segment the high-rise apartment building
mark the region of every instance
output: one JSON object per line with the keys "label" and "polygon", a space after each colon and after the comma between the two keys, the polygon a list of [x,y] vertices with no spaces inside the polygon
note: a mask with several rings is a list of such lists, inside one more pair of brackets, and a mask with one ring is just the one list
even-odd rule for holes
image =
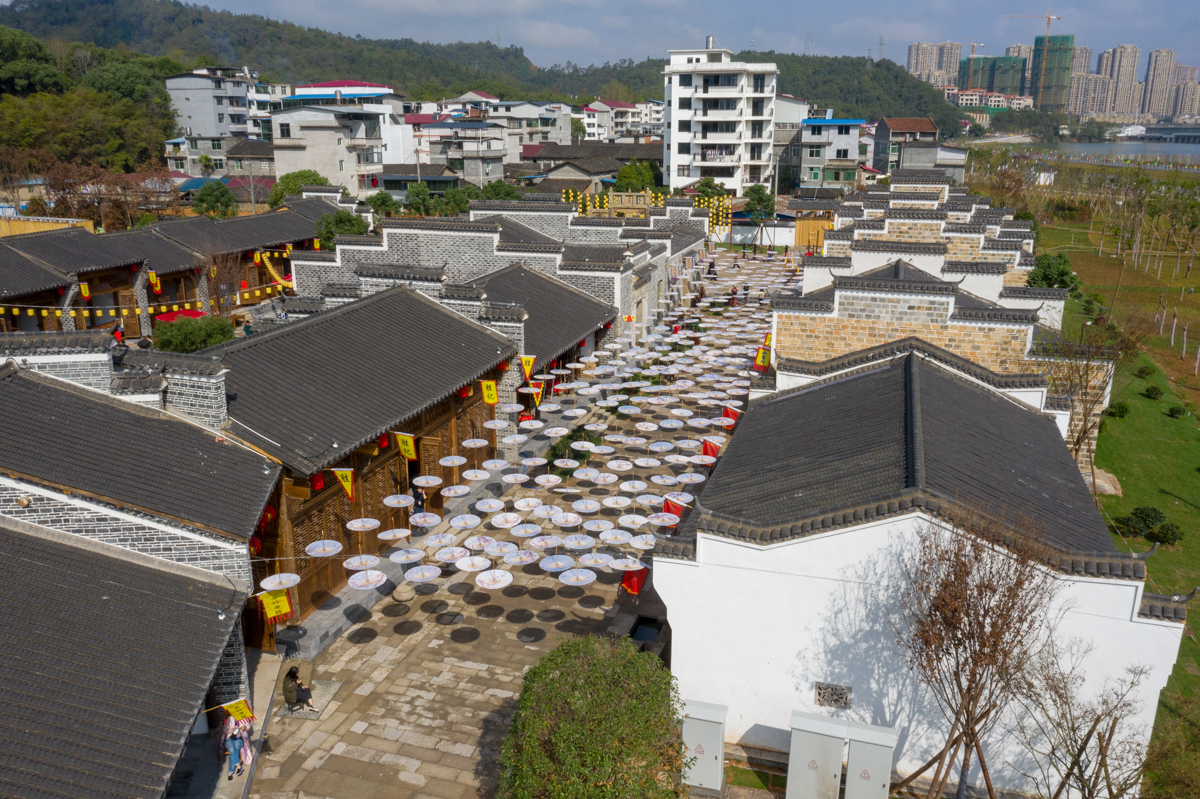
{"label": "high-rise apartment building", "polygon": [[1141,112],[1159,119],[1165,118],[1170,112],[1174,82],[1175,52],[1169,49],[1154,49],[1149,55],[1145,76]]}
{"label": "high-rise apartment building", "polygon": [[1177,120],[1182,117],[1188,117],[1200,115],[1200,83],[1193,81],[1176,84],[1173,90],[1172,117]]}
{"label": "high-rise apartment building", "polygon": [[1087,73],[1072,75],[1068,103],[1068,114],[1086,118],[1108,113],[1111,103],[1112,80],[1109,76]]}
{"label": "high-rise apartment building", "polygon": [[1030,93],[1030,73],[1032,62],[1032,47],[1022,44],[1015,44],[1006,48],[1005,55],[1010,56],[1020,57],[1025,59],[1025,68],[1024,85],[1026,94]]}
{"label": "high-rise apartment building", "polygon": [[1030,78],[1032,85],[1030,94],[1034,97],[1034,106],[1039,110],[1062,113],[1066,113],[1068,104],[1072,61],[1074,57],[1074,35],[1045,36],[1035,37],[1032,68]]}
{"label": "high-rise apartment building", "polygon": [[1071,68],[1071,75],[1085,74],[1090,73],[1092,53],[1091,48],[1076,46],[1074,52]]}
{"label": "high-rise apartment building", "polygon": [[750,184],[771,182],[777,66],[773,63],[745,63],[732,61],[733,51],[716,48],[710,35],[703,49],[669,50],[669,63],[664,69],[664,155],[663,178],[672,189],[683,187],[710,176],[740,196]]}
{"label": "high-rise apartment building", "polygon": [[908,47],[907,71],[920,80],[939,86],[956,85],[962,48],[961,43],[947,42],[938,44],[919,42]]}
{"label": "high-rise apartment building", "polygon": [[1137,114],[1140,110],[1140,100],[1135,105],[1135,94],[1137,90],[1137,65],[1140,58],[1140,48],[1134,45],[1122,45],[1102,53],[1100,74],[1107,74],[1113,81],[1109,111],[1118,115]]}
{"label": "high-rise apartment building", "polygon": [[1180,64],[1175,64],[1173,83],[1175,85],[1189,83],[1196,83],[1198,79],[1198,68],[1193,66],[1188,66]]}

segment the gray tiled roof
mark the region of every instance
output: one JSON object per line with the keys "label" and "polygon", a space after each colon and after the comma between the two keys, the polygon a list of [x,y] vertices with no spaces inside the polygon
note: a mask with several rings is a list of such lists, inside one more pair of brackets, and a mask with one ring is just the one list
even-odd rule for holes
{"label": "gray tiled roof", "polygon": [[901,260],[897,259],[888,265],[854,275],[835,275],[833,286],[837,289],[879,290],[891,292],[935,294],[956,294],[959,284],[942,280]]}
{"label": "gray tiled roof", "polygon": [[354,270],[355,274],[361,277],[370,277],[431,282],[441,282],[445,274],[445,268],[437,266],[426,266],[399,264],[378,264],[364,263],[356,266]]}
{"label": "gray tiled roof", "polygon": [[518,244],[529,244],[546,246],[556,249],[561,249],[561,242],[536,230],[502,215],[487,219],[497,221],[500,225],[500,243],[505,245]]}
{"label": "gray tiled roof", "polygon": [[208,355],[173,353],[150,349],[145,350],[135,347],[131,347],[124,350],[123,354],[114,353],[114,366],[119,367],[136,367],[183,375],[202,376],[215,376],[225,370],[219,359]]}
{"label": "gray tiled roof", "polygon": [[929,254],[936,255],[947,253],[947,245],[940,242],[911,242],[880,239],[867,239],[851,241],[851,249],[855,251],[906,254]]}
{"label": "gray tiled roof", "polygon": [[378,220],[377,227],[384,228],[413,228],[427,230],[434,230],[479,233],[500,233],[501,227],[497,218],[489,216],[481,220],[471,221],[464,218],[450,217],[395,217]]}
{"label": "gray tiled roof", "polygon": [[946,211],[942,209],[931,209],[901,208],[889,207],[885,212],[885,219],[928,221],[933,221],[944,220],[946,217]]}
{"label": "gray tiled roof", "polygon": [[679,225],[670,231],[672,251],[677,253],[686,248],[704,240],[707,236],[703,231],[695,227],[688,225]]}
{"label": "gray tiled roof", "polygon": [[470,284],[485,291],[488,301],[522,306],[528,314],[524,328],[524,354],[536,356],[534,369],[542,369],[550,361],[577,344],[582,339],[616,317],[617,309],[557,279],[519,263],[486,275]]}
{"label": "gray tiled roof", "polygon": [[94,234],[82,227],[70,227],[51,231],[4,237],[0,243],[60,272],[84,274],[91,272],[140,263],[144,257],[138,248],[125,243],[127,239],[117,236]]}
{"label": "gray tiled roof", "polygon": [[1022,240],[1016,239],[1003,239],[985,238],[980,250],[997,251],[1007,251],[1009,252],[1022,250]]}
{"label": "gray tiled roof", "polygon": [[473,200],[470,204],[470,211],[516,212],[571,213],[578,210],[573,203],[535,201]]}
{"label": "gray tiled roof", "polygon": [[205,217],[198,217],[159,223],[152,226],[154,230],[192,250],[206,255],[232,253],[299,242],[316,237],[316,221],[299,213],[288,210],[277,210],[267,213],[241,217],[216,222]]}
{"label": "gray tiled roof", "polygon": [[986,233],[986,226],[981,223],[947,223],[943,229],[944,233],[949,234],[967,234],[980,235]]}
{"label": "gray tiled roof", "polygon": [[1008,265],[1002,262],[978,261],[945,261],[943,268],[943,273],[960,274],[1003,274],[1007,271]]}
{"label": "gray tiled roof", "polygon": [[1065,301],[1068,297],[1070,292],[1066,289],[1022,286],[1024,287],[1009,286],[1002,289],[999,295],[1001,299],[1008,298],[1058,300]]}
{"label": "gray tiled roof", "polygon": [[955,370],[1000,389],[1031,388],[1044,388],[1047,384],[1047,376],[1040,374],[1003,374],[992,371],[968,359],[916,337],[908,337],[819,362],[779,357],[777,368],[780,373],[802,374],[819,377],[890,360],[915,352],[946,365]]}
{"label": "gray tiled roof", "polygon": [[953,181],[945,172],[938,170],[908,169],[895,169],[890,172],[888,176],[890,183],[894,185],[899,184],[949,184]]}
{"label": "gray tiled roof", "polygon": [[603,271],[622,271],[626,264],[626,257],[624,253],[631,252],[627,246],[567,244],[564,249],[561,266],[569,268]]}
{"label": "gray tiled roof", "polygon": [[117,505],[189,522],[240,537],[251,535],[279,473],[279,467],[240,445],[218,442],[211,432],[164,413],[122,401],[8,364],[0,368],[0,418],[5,419],[5,435],[0,438],[0,469],[95,496]]}
{"label": "gray tiled roof", "polygon": [[4,245],[0,239],[0,299],[26,295],[68,286],[71,282],[66,273],[40,262]]}
{"label": "gray tiled roof", "polygon": [[806,267],[833,268],[850,268],[852,265],[852,259],[844,256],[823,256],[816,255],[812,256],[802,256],[802,265]]}
{"label": "gray tiled roof", "polygon": [[[231,431],[303,474],[311,474],[334,463],[359,446],[383,434],[488,372],[516,352],[509,340],[404,287],[396,287],[285,326],[279,330],[251,336],[205,352],[219,355],[231,370],[226,377]],[[287,413],[281,413],[280,391],[287,393]]]}
{"label": "gray tiled roof", "polygon": [[286,199],[286,208],[306,218],[316,221],[326,214],[334,214],[338,209],[337,205],[325,199],[316,197],[308,198],[295,197]]}
{"label": "gray tiled roof", "polygon": [[1039,318],[1035,309],[1007,309],[990,301],[960,290],[956,295],[954,310],[951,315],[951,319],[962,321],[988,321],[1021,324],[1035,324]]}
{"label": "gray tiled roof", "polygon": [[[163,796],[206,694],[246,595],[220,576],[0,516],[0,610],[6,621],[0,628],[0,672],[4,675],[5,701],[0,713],[0,795],[11,797],[44,797],[157,799]],[[46,603],[48,591],[69,601]]]}
{"label": "gray tiled roof", "polygon": [[61,331],[0,333],[0,357],[18,357],[22,356],[78,353],[104,353],[112,346],[114,339],[111,332],[90,329],[82,331]]}
{"label": "gray tiled roof", "polygon": [[958,377],[939,366],[911,354],[888,364],[754,401],[705,488],[690,522],[708,532],[768,542],[922,507],[934,513],[956,504],[971,506],[1010,520],[1025,514],[1041,523],[1040,537],[1048,544],[1063,551],[1114,552],[1110,535],[1053,420],[991,390]]}

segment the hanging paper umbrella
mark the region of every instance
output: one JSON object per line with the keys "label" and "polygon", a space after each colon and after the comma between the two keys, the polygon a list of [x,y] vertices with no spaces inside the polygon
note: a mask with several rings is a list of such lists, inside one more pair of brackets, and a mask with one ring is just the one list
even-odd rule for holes
{"label": "hanging paper umbrella", "polygon": [[506,571],[498,569],[490,569],[492,570],[483,571],[478,574],[475,581],[478,587],[487,590],[498,590],[506,587],[512,583],[513,579],[512,574]]}
{"label": "hanging paper umbrella", "polygon": [[502,439],[502,443],[512,445],[517,445],[522,444],[528,441],[528,437],[520,434],[516,434],[507,436]]}
{"label": "hanging paper umbrella", "polygon": [[502,476],[502,481],[509,484],[520,484],[529,480],[530,476],[526,474],[517,473],[513,473]]}
{"label": "hanging paper umbrella", "polygon": [[408,494],[389,495],[382,500],[386,506],[394,508],[405,508],[414,505],[414,498]]}
{"label": "hanging paper umbrella", "polygon": [[656,540],[653,535],[647,534],[636,536],[630,540],[629,545],[636,549],[645,551],[652,550],[656,544]]}
{"label": "hanging paper umbrella", "polygon": [[335,555],[341,551],[343,547],[341,543],[333,540],[319,540],[308,545],[305,549],[306,554],[312,557],[329,557]]}
{"label": "hanging paper umbrella", "polygon": [[411,568],[405,572],[405,579],[411,582],[421,583],[434,579],[441,575],[441,571],[438,567],[431,565],[425,565]]}
{"label": "hanging paper umbrella", "polygon": [[533,511],[532,515],[538,518],[545,519],[549,519],[562,512],[561,509],[553,505],[542,505]]}
{"label": "hanging paper umbrella", "polygon": [[457,561],[470,555],[470,551],[463,547],[452,546],[444,548],[435,553],[434,557],[441,562],[446,563],[452,563]]}
{"label": "hanging paper umbrella", "polygon": [[[549,437],[560,437],[568,434],[570,431],[564,427],[554,426],[543,429],[543,434]],[[571,413],[569,410],[567,413]]]}
{"label": "hanging paper umbrella", "polygon": [[523,520],[519,514],[515,513],[501,513],[493,516],[491,522],[494,526],[500,529],[506,529],[511,528],[523,522]]}
{"label": "hanging paper umbrella", "polygon": [[537,457],[530,457],[522,460],[521,462],[523,466],[530,468],[535,468],[547,464],[547,460],[545,458]]}
{"label": "hanging paper umbrella", "polygon": [[462,477],[468,481],[475,482],[489,479],[491,476],[490,472],[477,469],[469,469],[462,472]]}
{"label": "hanging paper umbrella", "polygon": [[564,571],[571,568],[575,563],[574,559],[566,555],[553,555],[543,559],[539,565],[543,570],[551,573]]}
{"label": "hanging paper umbrella", "polygon": [[596,580],[596,576],[594,572],[584,568],[572,568],[562,571],[559,575],[559,580],[564,584],[570,586],[582,586],[590,584]]}
{"label": "hanging paper umbrella", "polygon": [[607,463],[608,468],[618,472],[628,471],[633,468],[633,463],[627,460],[621,459],[615,459]]}
{"label": "hanging paper umbrella", "polygon": [[402,528],[395,528],[389,530],[378,532],[377,539],[384,541],[390,541],[399,540],[410,537],[412,531]]}
{"label": "hanging paper umbrella", "polygon": [[495,430],[506,429],[509,425],[509,422],[504,420],[488,420],[482,423],[484,428]]}
{"label": "hanging paper umbrella", "polygon": [[618,509],[621,509],[629,506],[632,502],[629,498],[620,496],[611,496],[603,499],[602,504],[606,507]]}
{"label": "hanging paper umbrella", "polygon": [[508,403],[500,405],[500,409],[502,412],[513,413],[518,413],[525,410],[524,406],[516,403]]}
{"label": "hanging paper umbrella", "polygon": [[543,413],[551,413],[561,411],[561,407],[558,403],[544,402],[539,407],[539,411]]}
{"label": "hanging paper umbrella", "polygon": [[600,503],[594,500],[588,499],[582,499],[572,503],[572,509],[578,513],[583,514],[588,514],[598,512],[601,507]]}
{"label": "hanging paper umbrella", "polygon": [[556,548],[562,544],[562,540],[559,536],[553,535],[543,535],[532,538],[529,542],[529,546],[535,549],[543,549]]}
{"label": "hanging paper umbrella", "polygon": [[595,539],[588,535],[580,534],[575,534],[564,537],[563,543],[568,549],[577,550],[582,550],[591,549],[595,544]]}
{"label": "hanging paper umbrella", "polygon": [[460,485],[452,485],[441,489],[440,494],[445,497],[454,498],[464,496],[470,492],[469,487]]}
{"label": "hanging paper umbrella", "polygon": [[349,570],[356,571],[373,568],[379,564],[380,560],[377,556],[363,554],[351,557],[343,561],[343,566]]}
{"label": "hanging paper umbrella", "polygon": [[632,534],[627,531],[619,529],[615,529],[601,533],[600,538],[604,543],[614,546],[622,546],[628,543],[633,538]]}
{"label": "hanging paper umbrella", "polygon": [[489,559],[481,556],[468,556],[455,561],[455,565],[458,570],[465,572],[479,572],[490,568],[492,564]]}
{"label": "hanging paper umbrella", "polygon": [[514,509],[527,513],[535,510],[544,504],[542,500],[536,497],[525,497],[514,501]]}
{"label": "hanging paper umbrella", "polygon": [[439,460],[439,465],[450,468],[464,465],[467,461],[465,457],[456,455],[452,455],[450,456],[445,456]]}
{"label": "hanging paper umbrella", "polygon": [[424,556],[423,551],[416,549],[403,549],[392,553],[389,557],[390,561],[400,564],[407,564],[421,561]]}
{"label": "hanging paper umbrella", "polygon": [[487,555],[491,557],[503,557],[513,552],[517,551],[518,547],[514,544],[510,542],[493,541],[484,550]]}
{"label": "hanging paper umbrella", "polygon": [[569,512],[563,512],[551,518],[552,523],[560,527],[573,527],[581,524],[582,520],[580,514]]}
{"label": "hanging paper umbrella", "polygon": [[444,547],[454,544],[457,539],[454,534],[446,532],[437,534],[428,535],[421,543],[427,547]]}
{"label": "hanging paper umbrella", "polygon": [[622,515],[617,522],[624,527],[630,527],[636,529],[647,524],[647,518],[636,514]]}
{"label": "hanging paper umbrella", "polygon": [[638,504],[650,507],[657,507],[663,504],[663,498],[654,494],[642,494],[636,497]]}
{"label": "hanging paper umbrella", "polygon": [[463,441],[461,444],[464,448],[475,449],[485,447],[489,445],[489,442],[485,439],[472,438]]}
{"label": "hanging paper umbrella", "polygon": [[676,478],[679,482],[687,484],[698,484],[703,482],[707,479],[706,476],[698,473],[689,472],[680,475]]}
{"label": "hanging paper umbrella", "polygon": [[346,524],[347,529],[357,532],[366,532],[376,529],[381,525],[378,520],[371,518],[360,518],[349,521]]}
{"label": "hanging paper umbrella", "polygon": [[493,460],[488,460],[483,463],[484,468],[491,471],[501,471],[504,469],[509,468],[510,464],[506,461],[501,459],[491,459]]}
{"label": "hanging paper umbrella", "polygon": [[430,488],[438,486],[443,482],[442,478],[430,475],[422,475],[413,479],[413,484],[423,488]]}
{"label": "hanging paper umbrella", "polygon": [[472,529],[480,525],[482,520],[477,516],[470,514],[463,514],[452,518],[449,522],[450,526],[460,530],[465,530]]}
{"label": "hanging paper umbrella", "polygon": [[633,464],[640,468],[654,468],[660,466],[661,462],[657,459],[653,458],[636,458]]}
{"label": "hanging paper umbrella", "polygon": [[291,573],[282,572],[277,574],[271,575],[263,579],[260,583],[262,590],[267,591],[284,590],[298,585],[301,580],[299,575]]}
{"label": "hanging paper umbrella", "polygon": [[620,490],[632,493],[639,493],[643,491],[648,487],[646,482],[638,480],[632,480],[621,483]]}
{"label": "hanging paper umbrella", "polygon": [[475,505],[476,510],[485,513],[494,513],[503,510],[505,506],[504,501],[490,497],[479,501]]}
{"label": "hanging paper umbrella", "polygon": [[519,538],[528,538],[541,535],[543,528],[539,525],[531,523],[526,523],[515,526],[510,530],[511,534]]}
{"label": "hanging paper umbrella", "polygon": [[648,519],[651,524],[660,527],[665,526],[669,527],[679,523],[680,517],[671,513],[662,512],[649,515]]}
{"label": "hanging paper umbrella", "polygon": [[613,523],[605,519],[592,519],[584,522],[582,527],[590,532],[602,532],[613,528]]}
{"label": "hanging paper umbrella", "polygon": [[524,420],[519,423],[519,427],[526,430],[538,430],[545,426],[544,422],[537,420]]}
{"label": "hanging paper umbrella", "polygon": [[367,590],[376,588],[384,584],[387,580],[387,576],[383,571],[367,570],[359,571],[349,577],[348,584],[351,588],[362,590]]}
{"label": "hanging paper umbrella", "polygon": [[551,488],[561,483],[562,482],[562,478],[556,475],[546,474],[548,475],[540,475],[534,478],[535,482],[540,486],[544,488]]}
{"label": "hanging paper umbrella", "polygon": [[578,564],[582,566],[594,568],[604,567],[613,561],[613,556],[603,553],[585,553],[577,559]]}

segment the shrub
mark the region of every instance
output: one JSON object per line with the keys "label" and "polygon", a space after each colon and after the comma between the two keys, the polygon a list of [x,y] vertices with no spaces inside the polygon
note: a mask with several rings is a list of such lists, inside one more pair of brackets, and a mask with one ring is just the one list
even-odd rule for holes
{"label": "shrub", "polygon": [[682,708],[674,678],[656,656],[639,650],[630,640],[589,636],[568,640],[549,652],[525,675],[517,701],[512,726],[504,742],[500,759],[499,796],[508,799],[597,799],[604,797],[670,798],[687,795],[681,780],[687,761],[681,737]]}
{"label": "shrub", "polygon": [[300,170],[279,176],[270,193],[268,203],[271,208],[275,208],[282,204],[286,196],[300,194],[300,188],[305,185],[316,186],[329,186],[329,181],[319,173],[314,170]]}
{"label": "shrub", "polygon": [[1157,541],[1163,544],[1172,545],[1180,543],[1183,538],[1183,533],[1181,529],[1177,524],[1168,521],[1162,524],[1153,534],[1153,538]]}
{"label": "shrub", "polygon": [[194,212],[216,218],[226,218],[236,216],[239,210],[239,203],[232,191],[222,182],[214,180],[203,185],[193,197],[192,206]]}
{"label": "shrub", "polygon": [[1135,376],[1142,379],[1146,379],[1155,373],[1155,367],[1148,365],[1143,365],[1134,372]]}
{"label": "shrub", "polygon": [[1164,392],[1160,387],[1153,385],[1149,385],[1143,393],[1149,399],[1157,401],[1163,396]]}
{"label": "shrub", "polygon": [[1130,515],[1146,529],[1151,530],[1156,528],[1163,524],[1166,520],[1165,514],[1160,510],[1152,506],[1140,506],[1131,511]]}
{"label": "shrub", "polygon": [[1185,407],[1179,405],[1176,405],[1169,408],[1168,413],[1171,418],[1182,418],[1187,412]]}
{"label": "shrub", "polygon": [[228,318],[213,316],[206,316],[198,318],[183,318],[174,322],[157,324],[153,332],[153,340],[154,348],[163,351],[181,353],[191,353],[234,339],[234,323]]}
{"label": "shrub", "polygon": [[1036,256],[1036,265],[1027,278],[1027,285],[1034,287],[1076,289],[1080,282],[1078,276],[1071,270],[1069,256],[1064,253],[1044,253]]}
{"label": "shrub", "polygon": [[336,236],[340,234],[345,235],[363,235],[368,233],[369,229],[368,224],[364,218],[354,213],[344,209],[338,209],[334,214],[323,214],[316,224],[318,238],[320,239],[322,248],[331,251],[336,250]]}
{"label": "shrub", "polygon": [[1128,403],[1123,401],[1119,401],[1111,405],[1106,409],[1105,414],[1115,418],[1125,418],[1130,412],[1130,407]]}

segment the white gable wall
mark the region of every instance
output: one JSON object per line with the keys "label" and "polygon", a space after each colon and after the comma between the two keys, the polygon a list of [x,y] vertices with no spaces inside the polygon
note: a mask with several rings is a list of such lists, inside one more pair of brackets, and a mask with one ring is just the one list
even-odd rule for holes
{"label": "white gable wall", "polygon": [[[916,769],[944,744],[948,726],[935,702],[910,674],[888,624],[895,596],[897,551],[915,538],[928,516],[911,514],[765,547],[700,534],[696,562],[656,559],[653,583],[667,607],[672,631],[672,667],[683,698],[727,705],[726,742],[775,752],[786,761],[790,713],[798,710],[900,729],[895,765],[902,774]],[[1142,582],[1061,576],[1059,604],[1066,608],[1057,634],[1062,641],[1077,637],[1094,645],[1086,666],[1088,690],[1098,690],[1105,680],[1119,680],[1128,664],[1139,663],[1153,668],[1140,690],[1141,722],[1152,726],[1158,695],[1172,671],[1182,634],[1183,624],[1137,618]],[[998,788],[1027,788],[1024,778],[1005,762],[1023,754],[998,731],[988,737],[989,767]],[[852,686],[853,708],[841,711],[815,705],[815,681]]]}

